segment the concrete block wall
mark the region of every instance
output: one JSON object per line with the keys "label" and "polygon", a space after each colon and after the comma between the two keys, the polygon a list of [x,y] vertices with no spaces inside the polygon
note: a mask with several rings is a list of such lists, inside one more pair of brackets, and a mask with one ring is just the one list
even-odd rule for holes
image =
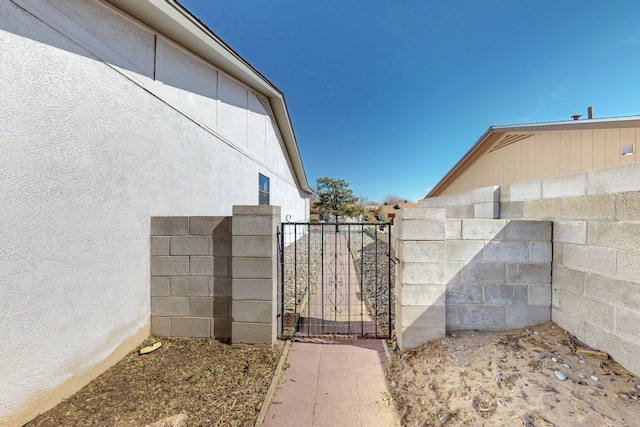
{"label": "concrete block wall", "polygon": [[553,292],[552,319],[585,343],[607,353],[632,372],[640,375],[640,327],[640,278],[640,165],[638,163],[564,176],[514,184],[501,187],[501,218],[547,219],[553,222]]}
{"label": "concrete block wall", "polygon": [[445,243],[445,251],[447,282],[446,290],[447,330],[465,329],[496,330],[513,329],[545,322],[551,320],[551,261],[552,257],[551,234],[551,223],[547,221],[529,221],[474,219],[447,219],[446,229],[450,230]]}
{"label": "concrete block wall", "polygon": [[395,329],[398,344],[402,350],[414,348],[432,339],[444,337],[446,333],[446,318],[445,295],[446,290],[445,253],[445,209],[414,208],[398,211],[394,224],[396,255],[399,261],[396,265],[396,306]]}
{"label": "concrete block wall", "polygon": [[232,240],[232,254],[233,258],[232,269],[232,345],[273,346],[277,338],[277,303],[278,263],[277,230],[280,223],[281,211],[279,206],[233,206]]}
{"label": "concrete block wall", "polygon": [[418,201],[418,207],[423,208],[440,208],[445,209],[445,216],[448,218],[479,218],[492,219],[499,218],[500,191],[498,186],[490,186],[466,192],[440,196],[432,198],[424,199]]}
{"label": "concrete block wall", "polygon": [[151,284],[151,334],[162,336],[191,337],[212,337],[220,339],[231,339],[231,308],[232,294],[230,265],[232,253],[231,218],[224,216],[218,217],[151,217],[151,258],[150,262]]}
{"label": "concrete block wall", "polygon": [[396,334],[399,346],[403,349],[414,348],[432,339],[444,336],[447,329],[473,329],[492,330],[509,329],[537,324],[551,319],[551,223],[547,221],[517,221],[486,219],[446,219],[446,209],[417,208],[404,210],[396,217],[395,227],[397,264],[396,269]]}

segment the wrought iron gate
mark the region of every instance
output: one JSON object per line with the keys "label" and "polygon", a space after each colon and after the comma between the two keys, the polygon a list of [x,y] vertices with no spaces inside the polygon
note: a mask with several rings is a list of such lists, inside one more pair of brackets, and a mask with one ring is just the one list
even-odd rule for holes
{"label": "wrought iron gate", "polygon": [[394,293],[393,285],[394,267],[391,245],[391,228],[389,223],[282,223],[280,231],[280,245],[279,333],[280,337],[310,336],[391,337]]}

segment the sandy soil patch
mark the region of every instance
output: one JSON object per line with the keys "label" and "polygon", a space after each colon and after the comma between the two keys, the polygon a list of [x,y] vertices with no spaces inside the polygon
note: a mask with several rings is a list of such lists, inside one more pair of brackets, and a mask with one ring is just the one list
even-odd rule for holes
{"label": "sandy soil patch", "polygon": [[433,341],[414,351],[395,354],[387,373],[392,386],[392,393],[401,414],[403,426],[523,426],[527,427],[552,426],[640,426],[640,403],[638,391],[640,379],[604,355],[595,352],[555,324],[550,322],[535,327],[504,332],[486,332],[468,331],[451,333],[444,339]]}

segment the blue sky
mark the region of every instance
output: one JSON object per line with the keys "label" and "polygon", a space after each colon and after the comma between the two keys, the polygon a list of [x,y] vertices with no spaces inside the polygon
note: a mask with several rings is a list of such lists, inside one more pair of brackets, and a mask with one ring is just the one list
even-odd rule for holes
{"label": "blue sky", "polygon": [[640,115],[640,2],[635,0],[616,1],[514,0],[397,0],[179,0],[186,7],[284,93],[310,186],[321,176],[347,180],[355,195],[380,202],[389,194],[412,200],[422,198],[490,126],[568,120],[573,114],[587,115],[587,106],[593,106],[595,118]]}

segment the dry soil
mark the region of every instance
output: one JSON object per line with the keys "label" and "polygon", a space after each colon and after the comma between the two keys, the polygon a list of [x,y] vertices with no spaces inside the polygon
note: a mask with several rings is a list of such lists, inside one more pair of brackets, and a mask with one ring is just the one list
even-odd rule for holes
{"label": "dry soil", "polygon": [[639,379],[602,353],[595,352],[555,324],[550,322],[535,327],[504,332],[486,332],[468,331],[449,334],[446,338],[430,342],[414,351],[395,354],[387,373],[392,386],[392,393],[401,414],[403,426],[527,426],[640,426]]}
{"label": "dry soil", "polygon": [[116,427],[133,426],[140,427],[177,414],[187,414],[188,418],[182,426],[253,426],[256,420],[282,351],[282,344],[273,350],[235,348],[212,339],[188,339],[162,338],[163,346],[152,353],[141,355],[134,351],[74,395],[30,422],[26,426],[105,426]]}

